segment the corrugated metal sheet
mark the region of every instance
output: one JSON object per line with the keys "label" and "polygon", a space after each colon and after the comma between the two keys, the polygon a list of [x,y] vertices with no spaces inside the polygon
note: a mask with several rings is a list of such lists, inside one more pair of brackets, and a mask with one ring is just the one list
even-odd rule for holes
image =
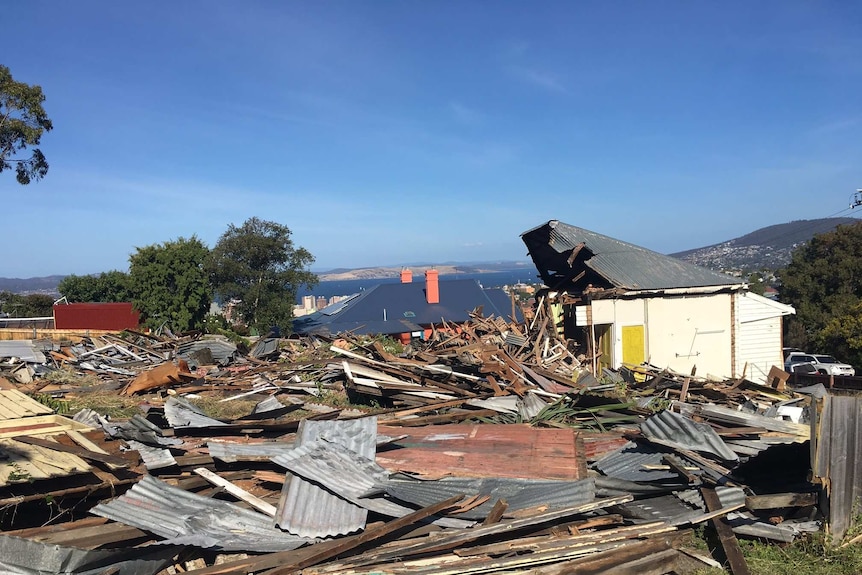
{"label": "corrugated metal sheet", "polygon": [[832,391],[817,402],[818,408],[813,418],[812,457],[812,467],[815,478],[819,479],[826,488],[828,500],[828,518],[833,539],[838,540],[846,533],[857,510],[856,506],[862,498],[862,393]]}
{"label": "corrugated metal sheet", "polygon": [[635,290],[667,289],[693,287],[742,285],[739,279],[712,271],[656,252],[556,220],[552,220],[521,235],[536,266],[546,283],[552,281],[553,273],[566,270],[568,256],[576,246],[583,243],[591,256],[585,261],[586,265],[605,278],[614,286]]}
{"label": "corrugated metal sheet", "polygon": [[594,463],[594,467],[607,476],[629,481],[644,482],[679,480],[681,476],[672,470],[656,469],[650,469],[646,467],[664,465],[664,453],[645,445],[640,445],[630,441],[625,447],[602,458]]}
{"label": "corrugated metal sheet", "polygon": [[138,441],[132,440],[127,440],[129,447],[139,453],[144,463],[145,467],[149,470],[161,469],[177,465],[177,463],[170,451],[170,450],[157,447],[152,447]]}
{"label": "corrugated metal sheet", "polygon": [[167,546],[117,549],[87,550],[47,543],[6,535],[0,535],[0,572],[6,574],[29,575],[59,574],[90,575],[101,575],[109,572],[118,575],[153,575],[172,563],[178,549]]}
{"label": "corrugated metal sheet", "polygon": [[165,418],[173,428],[201,428],[227,425],[224,422],[208,417],[198,408],[184,399],[172,396],[165,402],[164,409]]}
{"label": "corrugated metal sheet", "polygon": [[704,404],[696,408],[697,413],[706,418],[743,427],[761,427],[768,430],[798,436],[803,441],[809,439],[811,431],[808,424],[799,424],[783,420],[745,412],[718,405]]}
{"label": "corrugated metal sheet", "polygon": [[445,478],[432,481],[414,481],[392,480],[385,484],[385,492],[398,499],[422,507],[428,506],[459,494],[491,496],[487,502],[457,516],[465,519],[482,520],[486,517],[497,500],[506,499],[509,511],[547,505],[549,511],[589,502],[595,500],[595,484],[592,479],[564,481],[532,479],[496,478]]}
{"label": "corrugated metal sheet", "polygon": [[[362,508],[390,517],[401,517],[409,514],[416,510],[381,497],[362,497],[368,492],[374,489],[376,485],[385,484],[388,480],[388,473],[373,462],[342,446],[322,440],[307,443],[285,454],[273,458],[274,462],[290,471],[296,476],[321,485],[338,496]],[[459,519],[439,518],[432,523],[447,527],[465,528],[471,526],[472,522]]]}
{"label": "corrugated metal sheet", "polygon": [[[293,533],[306,536],[330,536],[352,532],[364,527],[367,516],[367,510],[332,494],[320,486],[299,477],[291,477],[284,485],[276,517],[276,524]],[[325,421],[303,420],[297,433],[297,447],[322,439],[344,447],[369,460],[374,460],[376,448],[377,417],[367,417],[352,420],[340,421]]]}
{"label": "corrugated metal sheet", "polygon": [[232,463],[239,461],[268,461],[275,457],[289,452],[295,448],[294,442],[272,442],[250,443],[240,443],[224,441],[209,441],[207,445],[210,456],[221,461]]}
{"label": "corrugated metal sheet", "polygon": [[257,341],[249,352],[249,356],[259,359],[265,358],[279,354],[279,344],[280,340],[277,338],[265,338]]}
{"label": "corrugated metal sheet", "polygon": [[2,340],[0,343],[0,358],[17,358],[22,361],[32,363],[37,363],[41,364],[46,362],[46,356],[32,340]]}
{"label": "corrugated metal sheet", "polygon": [[679,524],[703,512],[685,503],[671,494],[659,496],[641,499],[623,504],[615,508],[625,517],[645,522],[664,521],[674,524]]}
{"label": "corrugated metal sheet", "polygon": [[647,419],[640,426],[642,433],[652,441],[675,447],[680,447],[690,450],[713,454],[727,461],[738,461],[738,455],[728,447],[711,426],[696,422],[669,410],[665,410]]}
{"label": "corrugated metal sheet", "polygon": [[273,527],[271,518],[261,513],[245,509],[227,502],[200,496],[169,485],[146,474],[138,484],[121,496],[107,503],[102,503],[90,510],[93,514],[150,532],[166,539],[165,543],[186,544],[229,551],[272,552],[297,548],[313,540],[283,532]]}
{"label": "corrugated metal sheet", "polygon": [[205,338],[184,343],[177,347],[177,356],[187,361],[191,360],[191,354],[197,351],[208,349],[211,353],[214,361],[219,365],[226,365],[232,361],[236,355],[237,351],[237,347],[225,339],[221,339],[214,337]]}
{"label": "corrugated metal sheet", "polygon": [[[138,413],[128,420],[115,424],[106,420],[97,414],[95,418],[109,436],[129,440],[136,440],[148,445],[157,446],[171,446],[183,444],[183,440],[175,437],[163,437],[161,429],[140,415]],[[92,420],[94,415],[90,414],[85,419]]]}

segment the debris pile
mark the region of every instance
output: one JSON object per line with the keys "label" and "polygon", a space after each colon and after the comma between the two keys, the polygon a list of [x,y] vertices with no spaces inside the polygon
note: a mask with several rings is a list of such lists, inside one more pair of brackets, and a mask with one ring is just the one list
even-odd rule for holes
{"label": "debris pile", "polygon": [[[249,350],[224,338],[195,335],[167,338],[132,332],[64,343],[21,341],[0,344],[0,491],[2,513],[0,567],[14,573],[239,573],[503,573],[624,572],[685,573],[717,562],[689,548],[692,527],[710,522],[717,530],[732,573],[747,572],[736,536],[784,542],[824,528],[824,489],[809,480],[811,430],[822,389],[792,389],[778,371],[770,387],[745,380],[719,381],[643,365],[601,370],[556,336],[542,312],[523,325],[485,317],[477,310],[468,324],[436,330],[428,340],[403,348],[391,341],[343,335],[337,338],[259,339]],[[117,418],[95,408],[69,409],[97,394],[138,402],[135,415]],[[223,415],[231,405],[248,408],[239,414]]]}

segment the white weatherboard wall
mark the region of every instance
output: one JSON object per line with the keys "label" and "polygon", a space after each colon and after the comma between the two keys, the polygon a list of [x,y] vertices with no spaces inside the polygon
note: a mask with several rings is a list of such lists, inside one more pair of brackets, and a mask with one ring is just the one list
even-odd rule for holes
{"label": "white weatherboard wall", "polygon": [[689,373],[695,365],[699,376],[711,375],[720,378],[733,376],[731,345],[732,322],[731,317],[732,295],[727,293],[679,295],[638,299],[619,299],[593,300],[592,305],[592,319],[595,324],[614,324],[614,354],[613,363],[615,368],[620,367],[622,355],[622,326],[644,325],[645,345],[644,356],[649,363],[658,367],[671,369],[680,373]]}
{"label": "white weatherboard wall", "polygon": [[782,338],[782,317],[796,312],[792,307],[749,292],[742,292],[735,297],[737,329],[736,343],[737,347],[735,371],[738,377],[746,369],[745,378],[760,383],[766,383],[768,373],[772,366],[777,366],[783,369]]}

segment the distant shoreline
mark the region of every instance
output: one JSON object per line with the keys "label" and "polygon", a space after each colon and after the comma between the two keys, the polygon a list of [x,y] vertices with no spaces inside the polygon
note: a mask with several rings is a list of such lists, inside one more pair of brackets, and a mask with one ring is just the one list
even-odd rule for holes
{"label": "distant shoreline", "polygon": [[522,265],[512,264],[501,266],[490,266],[486,264],[468,265],[463,264],[441,265],[395,266],[364,268],[316,273],[320,281],[343,281],[377,279],[398,278],[403,269],[409,269],[416,278],[423,276],[425,271],[432,269],[437,270],[441,276],[448,275],[495,273],[503,271],[515,271],[523,269],[529,271],[534,269],[531,264],[526,263]]}

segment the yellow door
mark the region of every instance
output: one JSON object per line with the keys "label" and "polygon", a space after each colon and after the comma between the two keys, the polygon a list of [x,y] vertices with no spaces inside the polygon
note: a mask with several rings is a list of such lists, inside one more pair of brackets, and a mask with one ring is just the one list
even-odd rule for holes
{"label": "yellow door", "polygon": [[627,364],[638,365],[643,363],[645,359],[644,332],[644,325],[637,325],[635,326],[622,326],[622,362]]}

